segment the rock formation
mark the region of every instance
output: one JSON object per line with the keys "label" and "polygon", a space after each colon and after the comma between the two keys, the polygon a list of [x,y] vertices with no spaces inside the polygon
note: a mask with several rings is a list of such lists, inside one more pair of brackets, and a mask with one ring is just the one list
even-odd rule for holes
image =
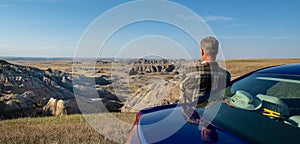
{"label": "rock formation", "polygon": [[151,79],[151,80],[148,85],[145,86],[138,89],[137,91],[133,96],[129,97],[124,105],[121,110],[123,112],[137,112],[142,109],[157,106],[169,104],[175,104],[180,102],[180,90],[178,81],[175,81],[171,80],[167,81],[162,79]]}
{"label": "rock formation", "polygon": [[[120,59],[121,62],[116,62],[112,60],[103,60],[96,62],[107,66],[99,67],[100,72],[92,75],[81,75],[79,70],[71,75],[65,71],[56,70],[49,68],[46,70],[42,70],[32,67],[12,64],[0,59],[0,119],[14,118],[18,117],[33,116],[54,115],[58,116],[66,114],[80,113],[80,104],[84,105],[84,109],[88,109],[88,113],[130,111],[137,111],[143,108],[167,104],[180,103],[180,96],[179,81],[181,74],[186,66],[188,61],[181,60],[149,59]],[[108,75],[110,71],[113,75]],[[113,65],[110,68],[108,64]]]}
{"label": "rock formation", "polygon": [[47,115],[60,116],[69,114],[80,113],[80,111],[76,105],[77,105],[75,100],[74,99],[66,100],[59,100],[52,98],[51,97],[47,104],[43,107],[43,115]]}
{"label": "rock formation", "polygon": [[[50,68],[46,70],[41,70],[33,67],[11,64],[3,60],[0,60],[0,118],[3,119],[20,117],[33,116],[40,116],[45,114],[45,113],[53,115],[61,115],[65,114],[80,113],[74,96],[72,80],[72,76],[67,73],[57,70],[53,70]],[[121,107],[121,103],[115,100],[115,98],[111,101],[112,94],[102,95],[103,101],[107,107],[111,110],[115,111]],[[94,78],[87,78],[93,80],[95,84],[101,86],[111,84],[111,81],[106,79],[108,78],[104,76]]]}
{"label": "rock formation", "polygon": [[171,74],[176,74],[176,66],[169,61],[165,59],[160,60],[150,59],[152,60],[142,59],[138,59],[133,65],[129,72],[129,75],[143,74],[148,73],[154,73]]}
{"label": "rock formation", "polygon": [[50,98],[53,97],[61,99],[70,99],[74,98],[72,91],[73,91],[71,80],[71,76],[66,73],[59,71],[53,71],[50,69],[44,71],[36,68],[11,64],[5,61],[1,60],[0,63],[0,113],[3,118],[10,118],[24,116],[34,116],[38,115],[42,112],[41,108],[45,105]]}

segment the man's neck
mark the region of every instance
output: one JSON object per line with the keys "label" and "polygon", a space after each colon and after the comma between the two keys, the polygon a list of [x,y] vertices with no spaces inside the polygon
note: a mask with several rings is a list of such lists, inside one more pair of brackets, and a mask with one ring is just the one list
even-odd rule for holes
{"label": "man's neck", "polygon": [[216,62],[216,60],[212,59],[202,59],[203,62]]}
{"label": "man's neck", "polygon": [[216,62],[216,60],[215,59],[210,57],[202,56],[201,59],[202,57],[202,61],[211,62]]}

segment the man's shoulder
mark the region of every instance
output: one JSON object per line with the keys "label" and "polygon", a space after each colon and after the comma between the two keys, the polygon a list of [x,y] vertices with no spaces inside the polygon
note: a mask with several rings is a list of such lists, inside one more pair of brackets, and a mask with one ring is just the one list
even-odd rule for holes
{"label": "man's shoulder", "polygon": [[186,73],[190,73],[204,71],[216,71],[229,72],[221,67],[220,66],[218,62],[212,62],[204,61],[196,60],[198,61],[194,61],[190,63],[185,66],[184,71]]}

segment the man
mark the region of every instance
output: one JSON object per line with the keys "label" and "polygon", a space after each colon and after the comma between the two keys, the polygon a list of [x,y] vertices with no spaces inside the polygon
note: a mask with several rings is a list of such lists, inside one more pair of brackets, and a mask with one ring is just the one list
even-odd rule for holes
{"label": "man", "polygon": [[[183,102],[192,102],[197,99],[203,101],[207,102],[211,93],[218,88],[225,88],[227,82],[229,82],[231,77],[229,72],[221,68],[216,61],[216,59],[218,52],[219,43],[217,39],[213,37],[206,37],[201,41],[200,46],[200,55],[203,61],[197,61],[188,66],[184,72],[183,71],[182,81],[180,82],[180,86],[182,93]],[[205,102],[202,104],[206,105]]]}

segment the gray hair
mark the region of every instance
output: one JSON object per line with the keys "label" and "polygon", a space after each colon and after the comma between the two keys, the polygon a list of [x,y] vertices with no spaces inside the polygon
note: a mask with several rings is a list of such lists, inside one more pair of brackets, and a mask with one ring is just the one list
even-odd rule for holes
{"label": "gray hair", "polygon": [[204,53],[206,56],[210,56],[215,58],[218,52],[218,49],[219,43],[217,39],[213,37],[207,37],[203,39],[202,38],[200,45],[201,45],[201,49],[205,52]]}

